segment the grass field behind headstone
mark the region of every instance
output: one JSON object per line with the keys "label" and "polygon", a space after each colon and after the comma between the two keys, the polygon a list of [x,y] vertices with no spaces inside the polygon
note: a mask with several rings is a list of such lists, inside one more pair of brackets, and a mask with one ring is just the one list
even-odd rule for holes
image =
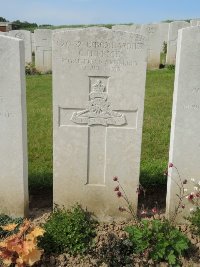
{"label": "grass field behind headstone", "polygon": [[51,187],[52,185],[53,170],[52,169],[53,164],[52,157],[53,150],[52,149],[52,75],[36,75],[34,76],[27,76],[27,103],[28,125],[28,145],[29,167],[29,184],[30,188]]}
{"label": "grass field behind headstone", "polygon": [[[142,147],[141,170],[141,176],[140,180],[143,185],[165,184],[166,182],[163,172],[167,165],[168,159],[169,140],[171,117],[172,101],[174,77],[174,71],[166,70],[160,70],[148,71],[147,74],[144,117],[143,138]],[[52,147],[52,75],[38,75],[36,76],[27,76],[27,102],[28,124],[29,179],[29,185],[31,189],[38,188],[45,188],[52,187],[53,176]]]}

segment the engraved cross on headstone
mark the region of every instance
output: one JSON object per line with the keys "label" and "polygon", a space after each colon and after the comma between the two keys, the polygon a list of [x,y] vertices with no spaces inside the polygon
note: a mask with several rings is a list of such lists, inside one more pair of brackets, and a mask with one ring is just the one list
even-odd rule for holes
{"label": "engraved cross on headstone", "polygon": [[84,127],[88,128],[88,151],[87,178],[84,184],[91,185],[99,185],[103,186],[105,183],[106,161],[106,157],[107,137],[108,131],[114,127],[122,127],[131,129],[137,127],[137,110],[113,110],[110,101],[109,103],[108,85],[108,81],[109,77],[88,77],[91,79],[90,84],[89,95],[89,99],[88,104],[86,104],[84,108],[65,108],[59,107],[59,118],[60,126],[77,127],[77,132],[79,127]]}

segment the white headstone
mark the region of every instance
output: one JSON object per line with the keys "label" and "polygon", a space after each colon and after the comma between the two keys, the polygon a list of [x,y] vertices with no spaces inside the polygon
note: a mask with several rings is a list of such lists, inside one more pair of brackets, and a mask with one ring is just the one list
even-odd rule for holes
{"label": "white headstone", "polygon": [[36,69],[42,72],[47,72],[52,70],[52,30],[46,29],[39,29],[34,31],[35,43],[35,63]]}
{"label": "white headstone", "polygon": [[146,36],[147,40],[148,52],[148,68],[151,69],[159,68],[160,60],[160,42],[161,44],[160,38],[161,40],[160,29],[159,24],[149,24],[147,25],[142,25],[140,33],[145,36]]}
{"label": "white headstone", "polygon": [[147,38],[148,60],[148,68],[152,69],[157,68],[159,67],[160,61],[160,31],[159,24],[152,24],[144,25],[135,24],[131,25],[115,25],[111,28],[114,30],[117,30],[126,31],[143,35]]}
{"label": "white headstone", "polygon": [[0,123],[1,127],[0,134],[0,213],[5,213],[14,216],[27,216],[28,204],[28,173],[27,150],[27,135],[26,112],[25,72],[25,66],[24,45],[23,41],[12,37],[0,36]]}
{"label": "white headstone", "polygon": [[18,38],[24,41],[25,49],[25,63],[32,63],[32,48],[31,37],[31,33],[30,31],[22,30],[13,30],[9,32],[8,35],[12,37]]}
{"label": "white headstone", "polygon": [[190,20],[190,26],[198,26],[198,24],[200,21],[200,19],[192,19],[194,20]]}
{"label": "white headstone", "polygon": [[167,49],[166,64],[171,65],[171,64],[175,64],[176,60],[176,52],[177,46],[178,30],[184,28],[188,27],[191,25],[187,22],[183,21],[175,21],[170,23],[169,28],[168,36]]}
{"label": "white headstone", "polygon": [[112,30],[116,30],[127,31],[135,33],[140,33],[140,32],[142,25],[138,24],[134,24],[132,25],[116,25],[112,26]]}
{"label": "white headstone", "polygon": [[159,28],[160,26],[160,38],[161,44],[160,46],[161,50],[159,51],[163,52],[163,48],[164,42],[167,43],[168,39],[168,35],[169,27],[170,23],[160,23]]}
{"label": "white headstone", "polygon": [[[180,186],[180,181],[178,173],[180,174],[182,181],[186,179],[189,181],[186,187],[189,191],[185,194],[194,191],[194,186],[190,180],[190,178],[194,178],[199,182],[200,166],[199,162],[200,156],[200,80],[200,27],[191,27],[180,30],[178,39],[176,68],[174,93],[173,100],[173,107],[171,129],[170,151],[169,156],[169,162],[171,162],[177,167],[178,171],[174,168],[169,168],[168,186],[167,195],[167,210],[168,214],[172,213],[178,205],[178,199],[176,194],[179,194],[179,189],[176,184],[177,182]],[[183,212],[188,212],[189,210],[187,205]],[[191,191],[189,189],[190,186]]]}
{"label": "white headstone", "polygon": [[34,33],[31,33],[32,49],[32,52],[36,53],[35,52],[35,42]]}
{"label": "white headstone", "polygon": [[117,174],[131,202],[137,207],[137,197],[135,193],[139,180],[139,173],[142,131],[144,98],[146,71],[146,52],[145,37],[131,33],[98,28],[53,33],[53,84],[54,150],[54,203],[69,207],[77,202],[95,213],[100,219],[105,221],[122,216],[118,210],[118,204],[124,205],[122,200],[118,200],[113,190],[115,184],[112,179]]}

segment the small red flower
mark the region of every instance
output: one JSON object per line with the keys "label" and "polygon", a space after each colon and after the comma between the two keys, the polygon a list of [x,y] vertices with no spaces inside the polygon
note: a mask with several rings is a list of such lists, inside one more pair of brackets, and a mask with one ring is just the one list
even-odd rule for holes
{"label": "small red flower", "polygon": [[182,203],[181,208],[184,209],[185,207],[184,203],[183,205]]}
{"label": "small red flower", "polygon": [[155,215],[158,211],[156,207],[155,206],[152,210],[152,211]]}
{"label": "small red flower", "polygon": [[174,166],[173,163],[169,163],[169,168],[170,168]]}
{"label": "small red flower", "polygon": [[113,179],[113,181],[118,181],[118,177],[116,176],[114,176]]}
{"label": "small red flower", "polygon": [[188,196],[188,200],[193,200],[194,196],[192,193],[189,195]]}
{"label": "small red flower", "polygon": [[118,198],[119,197],[123,196],[122,195],[122,194],[119,190],[117,193]]}
{"label": "small red flower", "polygon": [[119,191],[119,186],[116,186],[114,190],[115,191]]}

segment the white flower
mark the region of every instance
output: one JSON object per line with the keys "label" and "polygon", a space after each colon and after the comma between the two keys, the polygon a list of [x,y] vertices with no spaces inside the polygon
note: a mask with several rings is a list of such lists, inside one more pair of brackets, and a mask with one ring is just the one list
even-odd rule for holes
{"label": "white flower", "polygon": [[190,179],[192,180],[190,181],[195,182],[195,179],[193,178]]}
{"label": "white flower", "polygon": [[190,212],[193,212],[194,210],[194,208],[190,208]]}
{"label": "white flower", "polygon": [[198,185],[200,185],[200,181],[199,180]]}
{"label": "white flower", "polygon": [[186,188],[184,188],[184,192],[187,192],[189,190]]}
{"label": "white flower", "polygon": [[196,192],[198,189],[198,187],[195,186],[194,189]]}

